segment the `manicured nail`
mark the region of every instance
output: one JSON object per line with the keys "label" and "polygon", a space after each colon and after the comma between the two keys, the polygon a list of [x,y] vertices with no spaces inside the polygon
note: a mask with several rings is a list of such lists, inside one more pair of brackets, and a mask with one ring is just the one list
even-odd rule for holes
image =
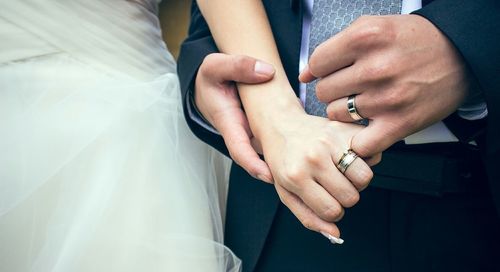
{"label": "manicured nail", "polygon": [[275,70],[273,66],[267,63],[260,61],[256,61],[254,68],[254,70],[256,73],[264,75],[269,76],[273,75],[275,72]]}
{"label": "manicured nail", "polygon": [[325,232],[321,232],[322,235],[328,239],[329,239],[332,244],[343,244],[344,242],[344,240],[340,238],[335,237]]}

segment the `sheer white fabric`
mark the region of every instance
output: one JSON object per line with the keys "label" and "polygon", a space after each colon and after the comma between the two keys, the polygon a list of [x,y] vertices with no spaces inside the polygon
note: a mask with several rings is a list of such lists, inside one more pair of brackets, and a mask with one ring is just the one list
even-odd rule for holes
{"label": "sheer white fabric", "polygon": [[183,119],[174,60],[163,43],[155,12],[156,2],[113,0],[5,0],[0,2],[0,153],[0,271],[238,271],[240,262],[222,243],[222,218],[229,162],[192,136]]}

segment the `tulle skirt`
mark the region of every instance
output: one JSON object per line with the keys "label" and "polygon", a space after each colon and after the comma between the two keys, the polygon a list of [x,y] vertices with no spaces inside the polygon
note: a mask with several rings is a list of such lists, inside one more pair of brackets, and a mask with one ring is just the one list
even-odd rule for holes
{"label": "tulle skirt", "polygon": [[239,271],[239,261],[222,243],[222,218],[229,161],[193,137],[183,120],[176,73],[167,73],[147,81],[119,79],[84,63],[70,54],[59,52],[0,64],[0,271]]}

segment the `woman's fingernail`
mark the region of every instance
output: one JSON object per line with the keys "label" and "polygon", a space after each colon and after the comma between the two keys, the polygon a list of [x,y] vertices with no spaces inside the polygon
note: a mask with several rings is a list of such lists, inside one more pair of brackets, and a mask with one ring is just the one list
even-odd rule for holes
{"label": "woman's fingernail", "polygon": [[254,68],[254,70],[256,73],[268,76],[274,75],[275,71],[274,67],[270,64],[260,61],[256,61]]}
{"label": "woman's fingernail", "polygon": [[328,239],[329,239],[332,244],[343,244],[344,242],[344,240],[340,238],[335,237],[325,232],[321,232],[322,235]]}

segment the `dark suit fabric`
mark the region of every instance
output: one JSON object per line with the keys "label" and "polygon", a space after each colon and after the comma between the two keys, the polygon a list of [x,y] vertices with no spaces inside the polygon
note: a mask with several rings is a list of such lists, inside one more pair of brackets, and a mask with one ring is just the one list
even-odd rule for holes
{"label": "dark suit fabric", "polygon": [[[499,64],[499,9],[497,1],[437,0],[417,12],[432,22],[448,36],[464,57],[488,103],[489,114],[485,134],[478,137],[479,149],[461,143],[412,146],[396,145],[385,153],[383,162],[373,170],[376,174],[371,186],[361,193],[361,202],[347,211],[339,226],[346,242],[342,245],[332,245],[320,235],[305,229],[279,200],[273,186],[253,179],[240,167],[233,165],[231,174],[227,208],[225,242],[243,261],[243,271],[492,271],[500,271],[500,220],[493,201],[499,202],[499,173],[494,166],[499,150],[498,114]],[[263,1],[270,20],[283,64],[294,89],[299,90],[297,81],[301,32],[301,1],[270,0]],[[193,84],[197,70],[206,55],[217,51],[209,30],[196,5],[194,3],[189,35],[182,47],[178,67],[184,104],[191,103]],[[192,120],[185,109],[186,118],[191,129],[198,137],[227,155],[227,151],[221,137],[205,129]]]}

